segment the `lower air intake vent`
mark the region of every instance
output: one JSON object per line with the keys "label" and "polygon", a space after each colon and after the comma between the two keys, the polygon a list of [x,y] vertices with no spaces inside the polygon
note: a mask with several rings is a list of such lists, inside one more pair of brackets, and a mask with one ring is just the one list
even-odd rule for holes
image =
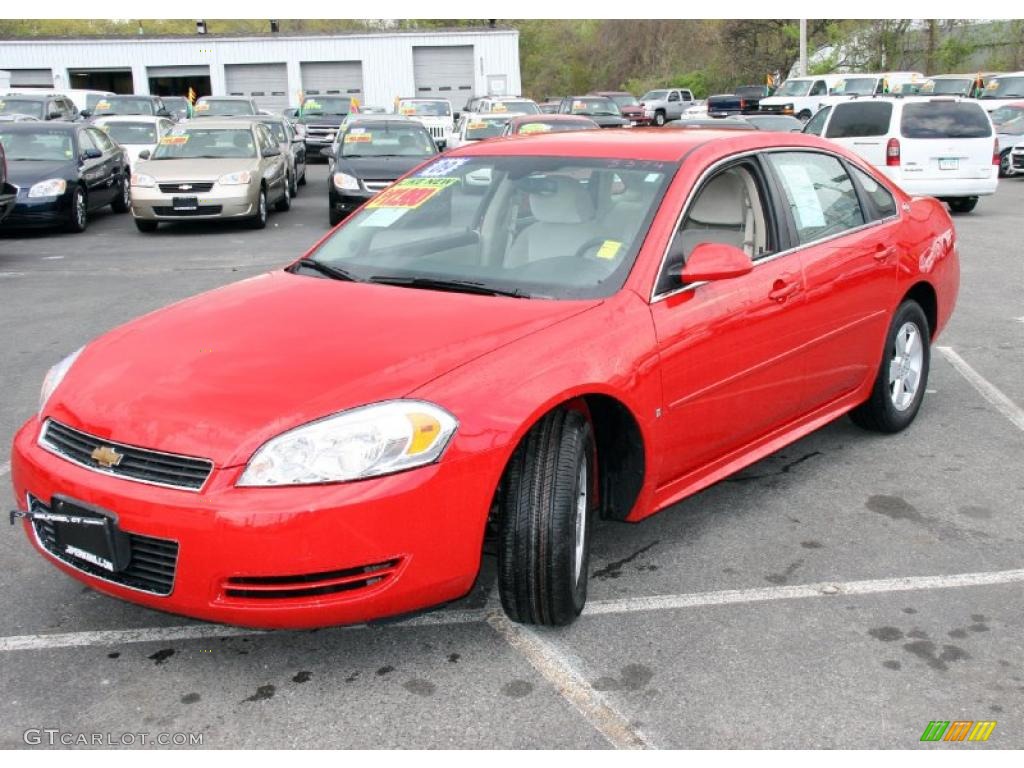
{"label": "lower air intake vent", "polygon": [[320,596],[356,590],[378,585],[392,577],[398,569],[400,559],[395,559],[376,564],[336,571],[290,576],[240,576],[227,579],[224,583],[224,594],[230,598],[257,599],[284,599]]}

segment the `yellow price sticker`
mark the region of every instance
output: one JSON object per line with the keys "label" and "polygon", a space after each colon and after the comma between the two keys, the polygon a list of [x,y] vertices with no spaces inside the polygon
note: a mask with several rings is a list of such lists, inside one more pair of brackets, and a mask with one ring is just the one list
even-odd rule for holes
{"label": "yellow price sticker", "polygon": [[207,103],[200,103],[195,105],[194,109],[197,111],[208,111],[211,106]]}
{"label": "yellow price sticker", "polygon": [[492,112],[503,112],[507,111],[507,106],[503,103],[498,102],[492,105]]}
{"label": "yellow price sticker", "polygon": [[99,100],[96,105],[96,109],[106,109],[111,106],[109,101],[105,100]]}
{"label": "yellow price sticker", "polygon": [[483,121],[472,121],[467,124],[467,130],[476,130],[483,129],[487,128],[487,122]]}
{"label": "yellow price sticker", "polygon": [[372,133],[347,133],[344,138],[344,144],[355,143],[372,143]]}
{"label": "yellow price sticker", "polygon": [[160,145],[169,146],[177,146],[184,145],[188,140],[188,135],[168,135],[160,138],[159,143]]}
{"label": "yellow price sticker", "polygon": [[542,133],[552,131],[552,126],[545,123],[528,123],[520,126],[519,133],[524,134]]}
{"label": "yellow price sticker", "polygon": [[621,241],[605,240],[596,253],[596,257],[605,260],[611,260],[615,258],[622,247]]}

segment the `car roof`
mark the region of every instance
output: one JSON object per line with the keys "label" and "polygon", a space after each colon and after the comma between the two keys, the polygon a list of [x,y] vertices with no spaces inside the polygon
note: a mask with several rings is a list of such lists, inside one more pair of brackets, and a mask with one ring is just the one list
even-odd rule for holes
{"label": "car roof", "polygon": [[62,96],[64,94],[52,93],[24,93],[13,91],[14,92],[9,92],[0,97],[5,99],[9,97],[16,97],[19,99],[44,100],[55,97]]}
{"label": "car roof", "polygon": [[391,124],[413,126],[421,127],[426,130],[422,123],[417,120],[408,119],[403,116],[385,115],[376,115],[370,114],[365,116],[355,117],[348,122],[347,127],[358,125],[362,127],[369,126],[386,126]]}
{"label": "car roof", "polygon": [[178,123],[177,126],[182,126],[190,128],[199,126],[203,128],[238,128],[240,124],[258,122],[258,116],[251,115],[242,116],[219,117],[190,119]]}
{"label": "car roof", "polygon": [[87,124],[81,123],[75,123],[63,121],[38,121],[34,122],[18,121],[17,122],[5,123],[3,127],[5,131],[11,130],[29,132],[36,130],[51,132],[56,131],[74,132],[77,128],[85,128]]}
{"label": "car roof", "polygon": [[104,97],[104,100],[133,99],[154,99],[159,97],[148,94],[112,94]]}
{"label": "car roof", "polygon": [[[528,122],[580,122],[593,123],[592,119],[585,115],[562,114],[558,113],[554,114],[528,114],[512,113],[511,122],[517,123]],[[491,113],[479,116],[485,116],[502,115],[507,116],[511,113]]]}
{"label": "car roof", "polygon": [[127,122],[172,122],[169,118],[156,115],[99,115],[94,118],[94,123]]}
{"label": "car roof", "polygon": [[232,95],[225,95],[219,96],[210,95],[206,96],[203,96],[198,99],[199,101],[212,100],[251,101],[251,97]]}

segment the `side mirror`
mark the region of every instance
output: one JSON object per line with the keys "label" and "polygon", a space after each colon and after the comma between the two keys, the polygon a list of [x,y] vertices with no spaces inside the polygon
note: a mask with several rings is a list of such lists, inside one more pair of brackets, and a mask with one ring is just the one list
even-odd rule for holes
{"label": "side mirror", "polygon": [[149,159],[151,155],[150,150],[145,149],[140,152],[138,156],[140,160],[145,160]]}
{"label": "side mirror", "polygon": [[457,122],[458,121],[460,120],[461,116],[461,112],[454,112],[453,115],[453,121]]}
{"label": "side mirror", "polygon": [[92,111],[93,110],[88,109],[84,109],[79,112],[79,115],[83,118],[87,118],[91,117]]}
{"label": "side mirror", "polygon": [[324,147],[320,150],[320,154],[325,157],[334,159],[336,155],[333,145],[328,147]]}
{"label": "side mirror", "polygon": [[162,108],[157,111],[156,115],[162,117],[172,117],[171,112],[165,108]]}
{"label": "side mirror", "polygon": [[88,148],[83,151],[81,156],[83,160],[96,159],[102,157],[102,153],[99,149],[93,148]]}
{"label": "side mirror", "polygon": [[753,267],[751,260],[742,250],[730,245],[718,243],[701,243],[694,248],[687,259],[681,273],[683,284],[730,279],[750,273]]}
{"label": "side mirror", "polygon": [[48,115],[48,119],[53,120],[60,119],[64,116],[62,112],[58,111],[51,111]]}
{"label": "side mirror", "polygon": [[275,147],[270,147],[263,150],[263,157],[269,157],[278,156],[282,153],[278,146],[273,146]]}

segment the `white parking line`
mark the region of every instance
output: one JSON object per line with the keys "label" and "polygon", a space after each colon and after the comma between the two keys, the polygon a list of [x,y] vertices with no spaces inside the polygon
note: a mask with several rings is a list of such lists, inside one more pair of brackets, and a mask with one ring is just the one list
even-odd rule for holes
{"label": "white parking line", "polygon": [[942,346],[935,347],[979,393],[1018,428],[1024,431],[1024,410],[970,366],[965,360],[950,347]]}
{"label": "white parking line", "polygon": [[4,477],[10,470],[10,462],[6,462],[0,465],[0,477]]}
{"label": "white parking line", "polygon": [[558,693],[576,708],[591,725],[616,749],[649,749],[651,745],[641,732],[630,724],[629,720],[608,702],[606,698],[592,687],[580,673],[575,665],[556,647],[545,639],[534,629],[513,623],[502,614],[495,613],[488,616],[487,622],[546,679],[554,686]]}

